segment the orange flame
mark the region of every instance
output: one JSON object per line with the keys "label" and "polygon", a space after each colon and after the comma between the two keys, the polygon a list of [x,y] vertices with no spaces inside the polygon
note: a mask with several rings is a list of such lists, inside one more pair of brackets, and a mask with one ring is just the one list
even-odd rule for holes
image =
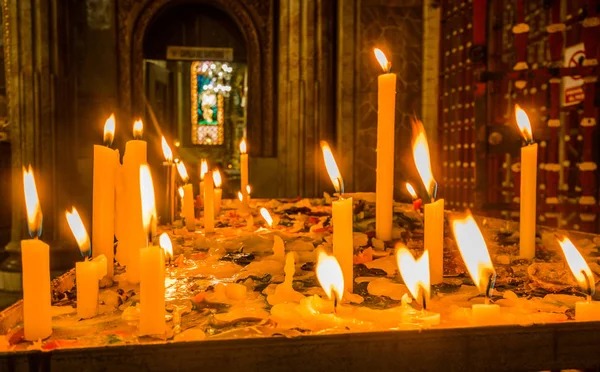
{"label": "orange flame", "polygon": [[273,226],[273,220],[269,212],[266,208],[264,208],[264,207],[260,209],[260,213],[269,226],[270,227],[272,228]]}
{"label": "orange flame", "polygon": [[176,166],[179,174],[183,182],[186,183],[189,181],[189,177],[187,171],[187,170],[183,162],[179,162]]}
{"label": "orange flame", "polygon": [[376,57],[377,60],[382,68],[382,70],[386,73],[390,71],[391,67],[391,62],[389,62],[383,51],[377,48],[374,48],[374,53]]}
{"label": "orange flame", "polygon": [[170,239],[168,234],[163,232],[160,236],[159,239],[159,246],[164,250],[165,256],[166,257],[170,259],[174,258],[173,257],[173,250],[172,243]]}
{"label": "orange flame", "polygon": [[115,117],[113,112],[106,121],[104,127],[104,132],[103,139],[104,143],[108,145],[109,147],[112,143],[114,138],[115,126]]}
{"label": "orange flame", "polygon": [[568,264],[579,285],[582,289],[587,291],[591,297],[595,291],[595,281],[593,273],[583,257],[568,237],[563,237],[559,242]]}
{"label": "orange flame", "polygon": [[239,147],[240,151],[242,154],[246,154],[247,152],[247,147],[246,140],[247,139],[243,138],[240,143]]}
{"label": "orange flame", "polygon": [[414,188],[411,184],[407,182],[406,184],[406,188],[409,193],[413,199],[417,199],[418,197],[418,196]]}
{"label": "orange flame", "polygon": [[523,137],[527,142],[531,142],[533,140],[531,123],[527,114],[517,103],[515,106],[515,115],[517,124],[520,130]]}
{"label": "orange flame", "polygon": [[133,127],[133,134],[134,138],[138,139],[142,137],[143,131],[143,123],[141,119],[135,121]]}
{"label": "orange flame", "polygon": [[206,158],[201,160],[200,175],[200,179],[203,180],[204,180],[205,175],[208,171],[208,166]]}
{"label": "orange flame", "polygon": [[88,256],[91,250],[90,239],[79,214],[75,207],[72,207],[72,212],[66,211],[66,218],[69,226],[76,240],[80,250],[83,256]]}
{"label": "orange flame", "polygon": [[145,231],[150,232],[154,222],[156,221],[156,214],[155,195],[151,173],[149,166],[145,164],[140,166],[140,185],[142,208],[142,218]]}
{"label": "orange flame", "polygon": [[30,164],[27,170],[23,166],[23,177],[25,200],[29,233],[32,237],[41,235],[42,227],[42,221],[43,217],[38,196],[34,175]]}
{"label": "orange flame", "polygon": [[344,292],[344,282],[343,273],[339,264],[336,258],[327,254],[323,251],[320,251],[317,261],[316,271],[316,275],[320,284],[325,292],[329,299],[334,299],[341,300]]}
{"label": "orange flame", "polygon": [[343,180],[341,174],[333,156],[331,149],[326,141],[321,141],[320,143],[322,150],[326,168],[335,190],[339,193],[342,192],[343,186]]}
{"label": "orange flame", "polygon": [[429,259],[429,254],[426,249],[423,254],[419,259],[415,259],[409,250],[401,244],[396,248],[396,259],[398,268],[406,286],[408,288],[414,299],[418,300],[422,299],[421,290],[427,300],[430,296],[430,282]]}
{"label": "orange flame", "polygon": [[428,192],[433,190],[435,182],[432,172],[430,155],[427,138],[422,124],[419,120],[415,119],[413,121],[413,132],[416,132],[416,136],[413,140],[413,157],[418,172]]}
{"label": "orange flame", "polygon": [[178,192],[181,198],[183,199],[184,197],[184,191],[183,187],[179,187],[178,190]]}
{"label": "orange flame", "polygon": [[243,196],[241,192],[239,190],[238,193],[238,198],[240,202],[243,201]]}
{"label": "orange flame", "polygon": [[162,149],[165,160],[169,163],[171,163],[173,159],[173,155],[172,151],[167,142],[164,136],[162,136],[161,141]]}
{"label": "orange flame", "polygon": [[251,193],[251,187],[249,184],[247,185],[246,186],[247,195],[250,195]]}
{"label": "orange flame", "polygon": [[213,179],[215,188],[220,188],[222,184],[222,180],[221,175],[219,170],[218,169],[214,171],[213,170],[212,175]]}

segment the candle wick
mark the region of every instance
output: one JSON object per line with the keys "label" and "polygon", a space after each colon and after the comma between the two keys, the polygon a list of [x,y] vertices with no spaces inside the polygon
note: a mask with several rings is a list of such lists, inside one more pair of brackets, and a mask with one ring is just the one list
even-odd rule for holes
{"label": "candle wick", "polygon": [[487,305],[489,303],[489,299],[492,297],[495,284],[496,277],[495,273],[491,273],[489,277],[488,283],[485,294],[486,302]]}
{"label": "candle wick", "polygon": [[423,312],[425,312],[427,307],[427,302],[425,292],[423,289],[421,293],[422,294],[422,298]]}
{"label": "candle wick", "polygon": [[337,292],[336,294],[334,290],[334,314],[337,314],[338,300],[338,299]]}
{"label": "candle wick", "polygon": [[587,295],[590,299],[593,294],[593,288],[591,279],[585,271],[586,270],[581,270],[581,272],[585,278],[587,286]]}

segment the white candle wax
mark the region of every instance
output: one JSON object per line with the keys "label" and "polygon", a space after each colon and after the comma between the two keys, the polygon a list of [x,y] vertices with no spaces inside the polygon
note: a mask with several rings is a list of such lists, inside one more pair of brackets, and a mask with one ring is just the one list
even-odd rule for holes
{"label": "white candle wax", "polygon": [[538,145],[535,143],[521,148],[521,162],[520,207],[520,256],[524,258],[531,259],[535,258],[536,209],[537,187],[537,157]]}
{"label": "white candle wax", "polygon": [[377,159],[376,182],[376,237],[381,240],[388,241],[392,239],[393,201],[394,171],[394,149],[395,127],[396,74],[389,73],[378,76],[378,112],[377,135]]}
{"label": "white candle wax", "polygon": [[204,208],[204,225],[205,233],[210,233],[214,232],[214,186],[212,176],[212,172],[207,172],[205,175],[205,192],[204,199],[205,197]]}
{"label": "white candle wax", "polygon": [[201,206],[203,206],[204,200],[204,180],[202,179],[199,183],[199,190],[200,200]]}
{"label": "white candle wax", "polygon": [[183,213],[185,220],[185,224],[188,231],[195,231],[195,220],[194,205],[193,190],[193,186],[189,183],[183,186],[184,193],[183,204]]}
{"label": "white candle wax", "polygon": [[248,154],[246,153],[241,153],[240,156],[240,161],[241,183],[241,191],[243,195],[245,204],[246,203],[248,203],[248,195],[246,187],[248,184]]}
{"label": "white candle wax", "polygon": [[430,266],[431,284],[440,284],[443,280],[443,253],[444,231],[444,200],[440,199],[433,203],[425,204],[424,209],[424,247],[429,253]]}
{"label": "white candle wax", "polygon": [[352,293],[353,289],[353,255],[354,251],[353,244],[353,198],[347,198],[333,201],[332,206],[333,240],[333,252],[342,270],[344,277],[344,287],[345,291]]}
{"label": "white candle wax", "polygon": [[109,264],[107,274],[108,278],[112,278],[114,273],[114,247],[115,225],[115,201],[117,170],[119,166],[119,156],[118,151],[105,146],[95,145],[94,150],[93,181],[93,208],[92,231],[92,245],[94,248],[93,253],[94,257],[102,254],[106,257]]}
{"label": "white candle wax", "polygon": [[146,248],[141,249],[140,254],[141,269],[140,286],[140,316],[139,331],[140,335],[151,335],[164,334],[166,330],[165,315],[166,315],[165,304],[165,262],[163,249],[157,246],[151,246]]}
{"label": "white candle wax", "polygon": [[29,341],[35,341],[49,337],[52,332],[51,297],[50,280],[49,249],[49,245],[37,239],[21,240],[23,295],[24,338]]}
{"label": "white candle wax", "polygon": [[576,302],[575,313],[575,319],[578,321],[600,321],[600,301],[580,301]]}
{"label": "white candle wax", "polygon": [[472,314],[474,322],[478,325],[486,325],[495,324],[499,323],[500,317],[500,306],[495,304],[473,304],[472,307]]}
{"label": "white candle wax", "polygon": [[222,188],[215,188],[214,191],[214,212],[215,216],[218,216],[220,212],[221,208],[222,196]]}

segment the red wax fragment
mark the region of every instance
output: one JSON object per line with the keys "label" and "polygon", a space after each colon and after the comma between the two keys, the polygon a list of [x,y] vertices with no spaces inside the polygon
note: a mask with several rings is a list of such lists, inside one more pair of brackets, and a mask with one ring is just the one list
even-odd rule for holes
{"label": "red wax fragment", "polygon": [[76,340],[53,340],[46,342],[42,347],[43,350],[53,350],[58,348],[67,347],[78,345],[78,341]]}
{"label": "red wax fragment", "polygon": [[419,198],[419,199],[414,200],[413,203],[414,210],[416,211],[420,210],[420,209],[422,205],[422,199]]}
{"label": "red wax fragment", "polygon": [[24,331],[22,328],[11,335],[8,341],[10,345],[15,345],[23,341],[24,337]]}
{"label": "red wax fragment", "polygon": [[354,256],[353,261],[354,264],[358,264],[370,262],[373,260],[373,249],[370,247],[361,252]]}

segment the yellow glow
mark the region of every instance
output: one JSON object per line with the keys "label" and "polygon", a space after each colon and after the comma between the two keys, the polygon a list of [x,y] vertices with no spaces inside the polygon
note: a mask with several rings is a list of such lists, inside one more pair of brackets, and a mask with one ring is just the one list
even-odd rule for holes
{"label": "yellow glow", "polygon": [[485,293],[490,279],[490,275],[495,275],[495,271],[485,242],[483,236],[476,223],[472,215],[469,213],[464,219],[456,219],[452,221],[452,226],[457,245],[467,268],[474,283],[482,293]]}
{"label": "yellow glow", "polygon": [[341,192],[342,183],[343,181],[338,167],[333,156],[331,149],[326,141],[322,141],[320,142],[327,171],[335,189],[337,193]]}
{"label": "yellow glow", "polygon": [[184,191],[183,187],[179,187],[178,190],[178,192],[181,198],[183,199],[184,197]]}
{"label": "yellow glow", "polygon": [[391,67],[391,62],[389,62],[383,51],[377,48],[374,48],[374,53],[375,55],[377,60],[381,66],[383,71],[387,73]]}
{"label": "yellow glow", "polygon": [[68,224],[76,240],[82,255],[87,256],[89,253],[91,247],[89,237],[78,212],[74,206],[71,212],[67,211],[66,216]]}
{"label": "yellow glow", "polygon": [[162,136],[161,140],[162,150],[166,161],[170,163],[173,159],[173,155],[172,151],[167,142],[164,136]]}
{"label": "yellow glow", "polygon": [[247,146],[245,138],[243,138],[240,143],[239,147],[240,151],[242,154],[246,154],[247,152]]}
{"label": "yellow glow", "polygon": [[317,261],[316,271],[316,275],[320,284],[325,292],[329,299],[337,298],[338,301],[343,297],[344,289],[344,282],[343,273],[337,260],[334,256],[330,256],[323,251],[320,251]]}
{"label": "yellow glow", "polygon": [[414,298],[418,301],[422,300],[422,296],[421,291],[423,291],[426,299],[430,299],[430,282],[429,259],[429,254],[426,249],[420,258],[416,260],[408,249],[401,244],[396,251],[396,259],[399,270],[405,284]]}
{"label": "yellow glow", "polygon": [[179,174],[183,182],[186,183],[189,181],[189,177],[187,171],[187,170],[183,162],[179,162],[176,166]]}
{"label": "yellow glow", "polygon": [[170,259],[174,258],[173,257],[173,250],[172,243],[167,233],[162,233],[159,238],[159,246],[164,250],[165,256],[166,257]]}
{"label": "yellow glow", "polygon": [[106,121],[104,127],[104,135],[103,137],[104,143],[111,144],[112,144],[114,138],[115,126],[115,117],[113,112]]}
{"label": "yellow glow", "polygon": [[140,166],[140,184],[142,208],[142,213],[143,225],[146,232],[149,232],[152,226],[153,221],[155,221],[156,217],[155,195],[151,173],[148,165],[145,164]]}
{"label": "yellow glow", "polygon": [[435,181],[432,172],[430,155],[427,138],[422,123],[416,119],[413,122],[413,129],[416,133],[416,136],[413,140],[413,157],[418,172],[428,192],[432,191]]}
{"label": "yellow glow", "polygon": [[238,193],[238,198],[240,202],[243,201],[243,196],[241,192],[239,190]]}
{"label": "yellow glow", "polygon": [[273,225],[273,220],[269,212],[266,208],[264,208],[264,207],[260,209],[260,213],[269,226],[270,227],[274,226]]}
{"label": "yellow glow", "polygon": [[42,214],[32,167],[30,165],[27,169],[23,168],[23,177],[25,200],[29,232],[31,236],[39,236],[41,232]]}
{"label": "yellow glow", "polygon": [[246,190],[248,195],[252,194],[251,193],[251,187],[248,183],[248,185],[246,185]]}
{"label": "yellow glow", "polygon": [[208,171],[208,166],[206,158],[201,160],[200,175],[200,179],[203,180],[204,180],[205,175]]}
{"label": "yellow glow", "polygon": [[585,291],[590,291],[590,295],[593,295],[595,291],[595,280],[592,271],[581,254],[574,245],[569,238],[565,237],[558,241],[559,242],[566,259],[569,267],[574,275],[580,287]]}
{"label": "yellow glow", "polygon": [[213,170],[212,175],[213,179],[215,188],[220,188],[222,184],[222,180],[221,175],[219,170],[218,169],[214,171]]}
{"label": "yellow glow", "polygon": [[406,184],[406,188],[409,193],[413,199],[417,199],[418,197],[418,196],[414,188],[411,184],[407,182]]}
{"label": "yellow glow", "polygon": [[141,119],[136,121],[135,120],[133,127],[133,134],[134,138],[141,138],[143,133],[143,123]]}
{"label": "yellow glow", "polygon": [[533,137],[532,136],[532,129],[530,121],[526,112],[517,104],[515,106],[515,111],[516,121],[519,128],[523,137],[527,141],[532,141]]}

